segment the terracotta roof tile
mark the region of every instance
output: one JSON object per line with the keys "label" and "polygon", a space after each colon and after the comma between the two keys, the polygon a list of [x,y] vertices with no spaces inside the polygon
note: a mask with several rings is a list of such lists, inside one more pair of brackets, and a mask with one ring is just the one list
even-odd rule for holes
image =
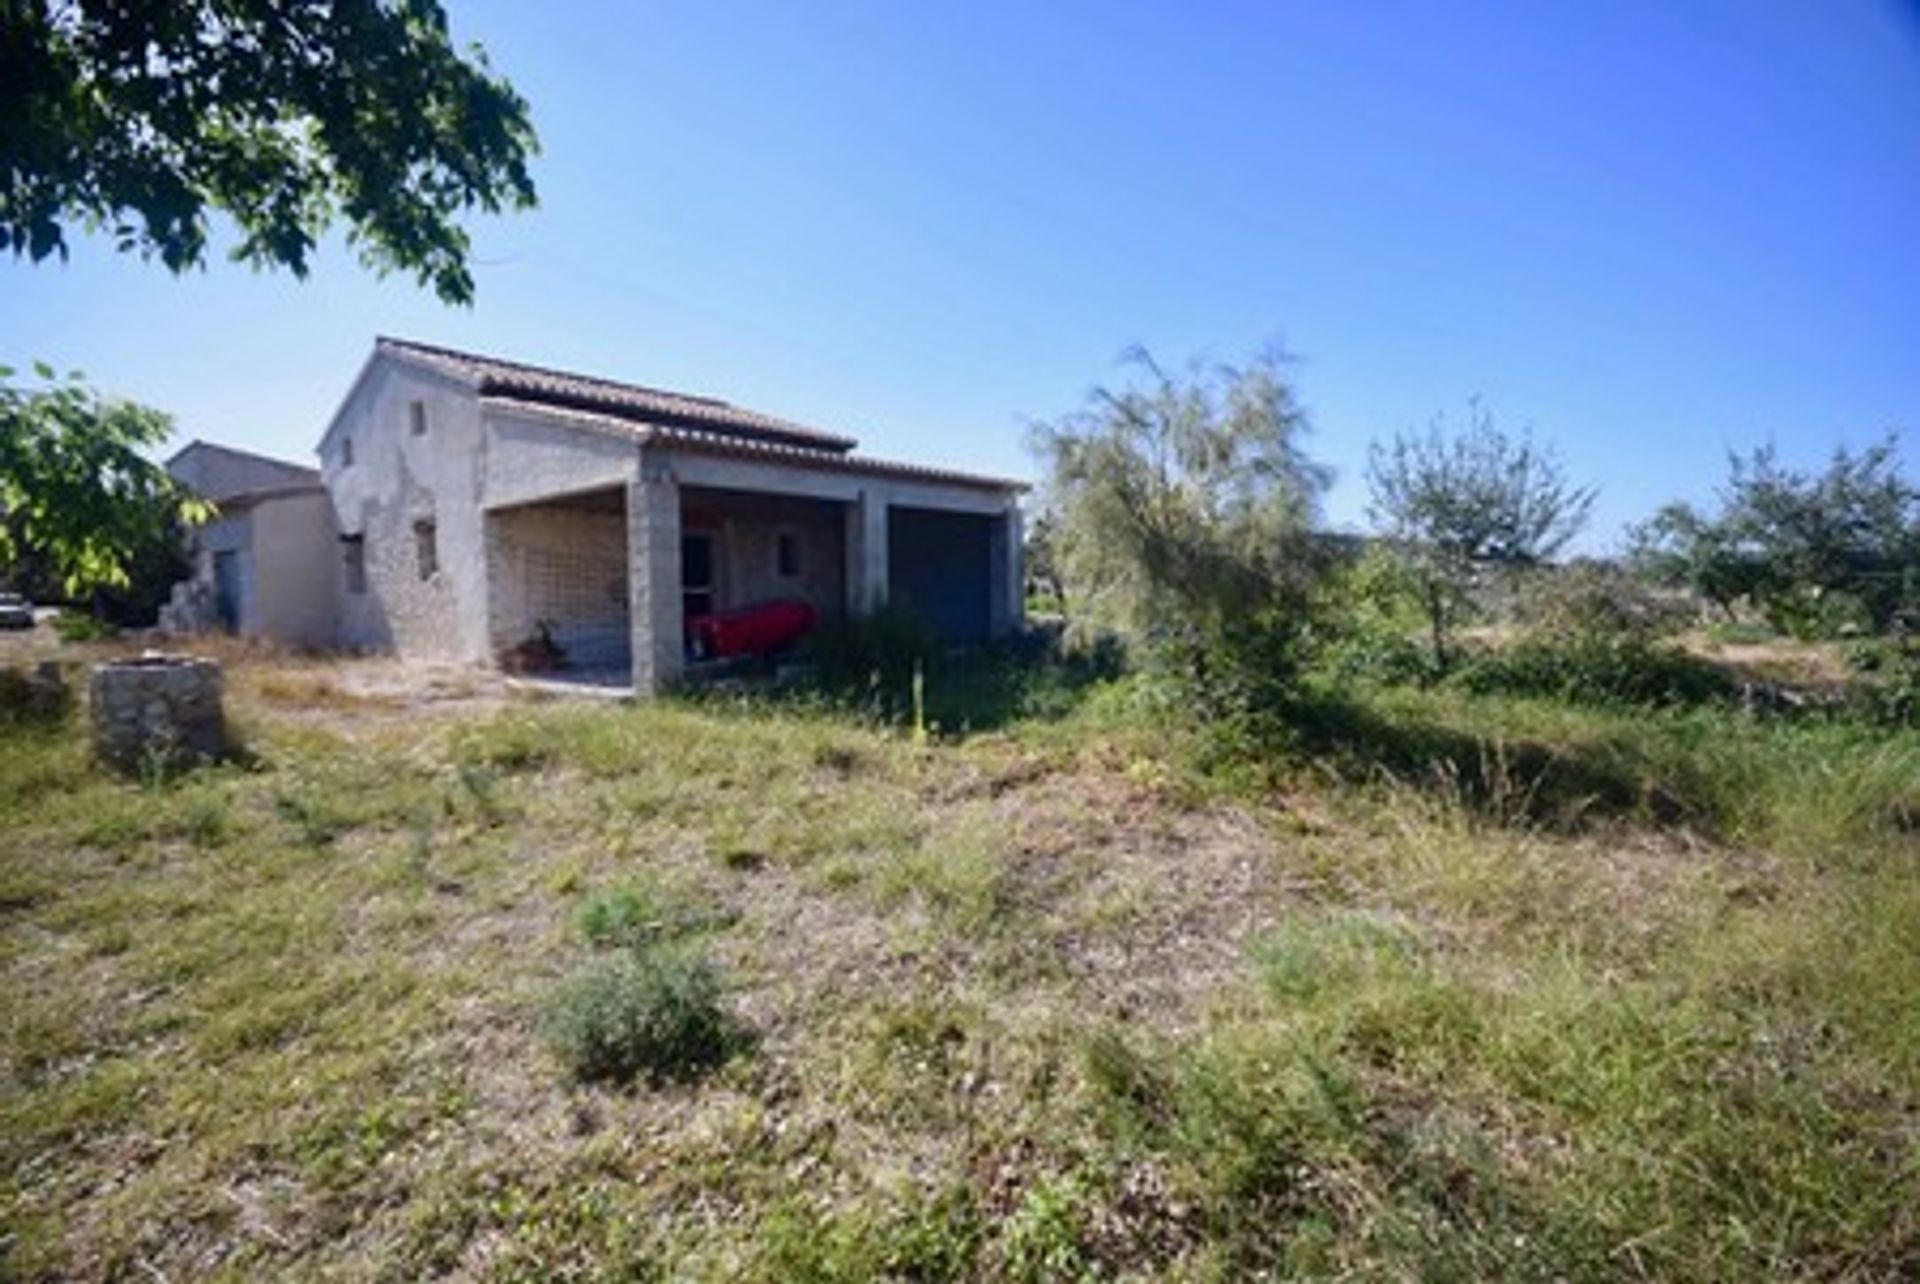
{"label": "terracotta roof tile", "polygon": [[656,442],[676,448],[842,472],[896,477],[1010,492],[1024,492],[1030,488],[1025,482],[897,461],[879,459],[838,450],[830,451],[768,440],[757,440],[735,433],[684,426],[639,422],[617,416],[494,393],[483,398],[484,404],[508,410],[518,409],[558,417],[585,427],[612,432],[644,442]]}
{"label": "terracotta roof tile", "polygon": [[380,337],[376,345],[382,350],[401,354],[474,384],[482,396],[502,396],[534,404],[586,411],[645,424],[712,432],[747,440],[824,452],[845,453],[857,444],[853,438],[800,425],[718,400],[514,362],[402,339]]}

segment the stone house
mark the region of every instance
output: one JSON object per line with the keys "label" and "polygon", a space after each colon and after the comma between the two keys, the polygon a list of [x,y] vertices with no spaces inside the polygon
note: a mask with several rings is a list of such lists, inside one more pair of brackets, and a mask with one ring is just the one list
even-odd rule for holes
{"label": "stone house", "polygon": [[959,645],[1001,636],[1019,626],[1022,608],[1020,483],[860,456],[853,440],[711,399],[547,369],[408,341],[379,339],[320,441],[321,479],[331,522],[333,644],[343,647],[490,665],[545,625],[577,672],[648,693],[681,677],[687,662],[685,623],[690,617],[778,600],[804,600],[824,619],[898,603]]}
{"label": "stone house", "polygon": [[196,439],[166,462],[166,469],[187,488],[217,505],[214,519],[190,532],[187,549],[193,577],[174,588],[171,599],[161,610],[161,626],[169,632],[225,631],[243,636],[271,638],[295,646],[323,648],[335,645],[337,629],[334,527],[326,491],[317,470]]}

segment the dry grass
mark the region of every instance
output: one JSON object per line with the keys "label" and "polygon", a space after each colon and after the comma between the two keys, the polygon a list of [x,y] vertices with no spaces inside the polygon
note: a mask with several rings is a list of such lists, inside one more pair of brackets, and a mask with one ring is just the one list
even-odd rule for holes
{"label": "dry grass", "polygon": [[[931,746],[822,713],[526,704],[457,673],[425,685],[389,664],[237,659],[232,698],[259,762],[145,788],[96,774],[72,731],[0,744],[0,983],[0,1274],[11,1278],[710,1279],[1190,1277],[1896,1277],[1920,1262],[1913,1132],[1920,1087],[1890,1007],[1915,1005],[1913,836],[1857,828],[1847,861],[1818,860],[1818,830],[1733,845],[1624,818],[1558,833],[1413,785],[1303,783],[1289,796],[1207,800],[1131,739],[1068,724]],[[627,1089],[573,1083],[540,1036],[555,989],[588,958],[580,907],[612,887],[672,910],[722,972],[749,1043],[705,1077]]]}

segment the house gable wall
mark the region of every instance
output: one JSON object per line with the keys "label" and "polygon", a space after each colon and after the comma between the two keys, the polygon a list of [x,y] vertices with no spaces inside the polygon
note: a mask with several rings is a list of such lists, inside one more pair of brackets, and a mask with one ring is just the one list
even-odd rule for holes
{"label": "house gable wall", "polygon": [[[356,384],[323,441],[321,464],[339,534],[362,538],[366,592],[340,592],[337,642],[348,649],[391,650],[410,656],[476,662],[488,659],[485,558],[480,503],[484,449],[478,400],[471,389],[453,378],[378,354]],[[415,526],[423,521],[433,523],[439,570],[423,579],[419,572]],[[425,434],[412,432],[412,402],[425,406]],[[343,577],[344,548],[335,547],[336,574]]]}

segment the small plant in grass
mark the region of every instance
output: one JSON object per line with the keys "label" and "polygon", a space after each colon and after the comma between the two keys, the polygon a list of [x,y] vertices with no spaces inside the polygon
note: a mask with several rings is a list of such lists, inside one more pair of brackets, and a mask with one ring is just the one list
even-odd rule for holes
{"label": "small plant in grass", "polygon": [[644,886],[624,885],[597,892],[581,907],[577,919],[580,932],[589,945],[601,949],[643,950],[723,924],[725,914],[690,903],[681,896],[664,893]]}
{"label": "small plant in grass", "polygon": [[1080,1280],[1098,1277],[1085,1243],[1090,1198],[1082,1183],[1071,1177],[1058,1177],[1034,1186],[1003,1227],[1004,1271],[1007,1279],[1026,1281]]}
{"label": "small plant in grass", "polygon": [[600,948],[620,948],[639,949],[653,944],[666,935],[670,926],[666,913],[653,895],[643,889],[627,886],[608,890],[591,897],[579,910],[578,923],[582,935],[590,945]]}
{"label": "small plant in grass", "polygon": [[561,990],[546,1021],[548,1038],[571,1072],[580,1080],[626,1083],[643,1076],[653,1083],[694,1078],[724,1061],[741,1044],[740,1030],[722,1007],[723,983],[718,971],[703,958],[677,950],[652,949],[620,953],[591,967]]}

